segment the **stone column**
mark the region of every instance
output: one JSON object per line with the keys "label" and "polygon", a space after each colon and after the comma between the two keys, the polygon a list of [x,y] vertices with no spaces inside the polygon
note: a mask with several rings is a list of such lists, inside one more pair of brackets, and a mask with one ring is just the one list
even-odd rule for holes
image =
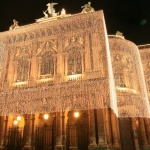
{"label": "stone column", "polygon": [[[132,123],[132,127],[134,140],[135,148],[136,150],[140,150],[138,138],[137,132],[136,119],[137,118],[131,118]],[[137,136],[137,137],[136,138],[136,136]]]}
{"label": "stone column", "polygon": [[38,70],[37,67],[38,69],[37,62],[37,58],[36,54],[37,56],[36,46],[37,48],[36,44],[37,42],[33,43],[32,43],[30,48],[32,53],[31,54],[32,58],[31,56],[31,60],[29,60],[30,65],[29,70],[29,74],[30,72],[29,76],[29,80],[33,81],[37,79],[38,74]]}
{"label": "stone column", "polygon": [[89,44],[90,42],[89,38],[89,34],[86,34],[85,41],[85,72],[87,72],[91,70],[91,65],[90,52],[90,48]]}
{"label": "stone column", "polygon": [[106,136],[105,132],[105,128],[104,124],[105,126],[104,121],[104,109],[98,109],[97,111],[97,115],[98,129],[98,145],[101,147],[107,147]]}
{"label": "stone column", "polygon": [[92,39],[92,48],[93,58],[93,62],[94,70],[99,70],[100,66],[99,68],[99,53],[100,45],[99,34],[97,33],[92,33],[91,36],[92,36],[91,41]]}
{"label": "stone column", "polygon": [[84,66],[85,62],[85,59],[84,52],[81,53],[82,63],[82,75],[85,71],[85,64]]}
{"label": "stone column", "polygon": [[8,132],[7,134],[8,130],[8,116],[5,116],[4,119],[4,132],[3,130],[4,134],[3,132],[4,137],[3,144],[4,146],[6,143],[6,139]]}
{"label": "stone column", "polygon": [[144,119],[143,118],[139,118],[139,126],[141,138],[141,144],[143,148],[147,145],[148,145],[147,137],[146,136],[146,132],[144,124]]}
{"label": "stone column", "polygon": [[89,136],[90,140],[89,143],[90,141],[89,145],[89,149],[93,149],[92,148],[97,146],[96,141],[95,125],[95,120],[94,111],[95,110],[91,109],[89,111]]}
{"label": "stone column", "polygon": [[56,75],[59,77],[61,77],[63,73],[64,68],[65,69],[64,67],[63,54],[62,46],[63,48],[62,39],[63,38],[59,37],[58,48],[57,60],[57,64],[54,66],[57,68]]}
{"label": "stone column", "polygon": [[108,147],[112,147],[112,135],[111,126],[110,113],[110,109],[109,108],[105,108],[104,111],[104,117],[105,129],[106,137],[107,145]]}
{"label": "stone column", "polygon": [[18,66],[18,62],[16,60],[14,63],[14,82],[18,81],[17,80],[17,74]]}
{"label": "stone column", "polygon": [[37,78],[39,79],[40,78],[41,66],[42,61],[42,57],[38,57],[36,61],[38,62],[36,62],[37,66],[38,69],[37,70]]}
{"label": "stone column", "polygon": [[24,129],[25,133],[24,132],[25,136],[25,143],[24,150],[30,150],[32,147],[31,143],[32,135],[32,115],[31,114],[27,114],[26,116],[25,114],[25,131]]}
{"label": "stone column", "polygon": [[[32,147],[35,146],[35,137],[34,139],[35,131],[35,114],[31,114],[31,121],[32,119],[31,124],[32,128],[31,129],[31,145]],[[33,147],[33,149],[34,149],[34,148]]]}
{"label": "stone column", "polygon": [[56,139],[55,150],[62,150],[63,148],[62,142],[63,138],[62,133],[62,113],[61,112],[57,112],[56,115]]}
{"label": "stone column", "polygon": [[118,131],[117,127],[118,127],[116,119],[117,119],[115,113],[114,114],[113,110],[111,110],[111,119],[112,131],[113,145],[113,147],[117,148],[118,146],[119,148],[119,142]]}
{"label": "stone column", "polygon": [[5,117],[4,116],[0,116],[0,149],[4,148],[3,147],[4,142],[4,138],[5,124]]}
{"label": "stone column", "polygon": [[150,144],[150,126],[149,119],[148,118],[144,118],[145,125],[146,133],[149,146]]}

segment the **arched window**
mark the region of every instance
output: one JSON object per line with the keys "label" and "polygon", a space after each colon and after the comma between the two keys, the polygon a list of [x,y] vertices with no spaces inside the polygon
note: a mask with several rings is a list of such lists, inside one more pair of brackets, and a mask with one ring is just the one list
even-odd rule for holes
{"label": "arched window", "polygon": [[19,82],[23,81],[27,81],[28,80],[28,76],[29,72],[28,74],[29,70],[29,60],[27,56],[26,56],[19,58],[17,61],[17,76],[16,81],[20,81]]}
{"label": "arched window", "polygon": [[68,75],[75,74],[81,74],[82,72],[82,58],[80,48],[76,46],[77,47],[73,47],[68,50]]}
{"label": "arched window", "polygon": [[41,72],[41,75],[49,75],[47,74],[51,75],[54,75],[54,60],[53,53],[50,51],[46,52],[42,55]]}

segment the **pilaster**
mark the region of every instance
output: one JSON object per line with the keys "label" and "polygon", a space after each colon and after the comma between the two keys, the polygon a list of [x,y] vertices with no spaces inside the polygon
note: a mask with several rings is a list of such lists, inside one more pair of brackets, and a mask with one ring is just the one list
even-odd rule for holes
{"label": "pilaster", "polygon": [[139,118],[139,124],[140,136],[140,140],[141,138],[140,143],[140,148],[143,150],[148,150],[148,141],[147,140],[145,127],[144,122],[144,118]]}
{"label": "pilaster", "polygon": [[114,148],[119,148],[120,146],[119,141],[118,130],[117,132],[118,128],[117,130],[118,124],[117,126],[116,116],[114,112],[113,111],[112,109],[111,111],[111,119],[112,131],[113,145]]}
{"label": "pilaster", "polygon": [[89,139],[90,137],[88,149],[91,150],[96,148],[97,147],[96,140],[95,125],[95,120],[94,111],[95,110],[91,109],[89,111]]}
{"label": "pilaster", "polygon": [[4,116],[0,116],[0,150],[3,149],[4,143],[4,138],[5,124],[5,117]]}
{"label": "pilaster", "polygon": [[25,131],[24,129],[25,133],[24,131],[25,137],[25,145],[23,149],[24,150],[31,150],[32,149],[32,145],[31,141],[32,137],[32,115],[31,114],[27,114],[26,116],[25,114]]}
{"label": "pilaster", "polygon": [[135,121],[138,121],[134,118],[131,118],[132,124],[133,135],[135,147],[136,150],[140,150],[138,137],[137,126],[137,122]]}
{"label": "pilaster", "polygon": [[62,150],[63,148],[63,142],[62,127],[63,127],[62,122],[62,113],[61,112],[57,112],[56,115],[56,142],[54,150]]}
{"label": "pilaster", "polygon": [[110,109],[109,108],[105,108],[104,111],[104,117],[105,127],[106,139],[107,143],[107,147],[112,147],[112,133],[111,126],[110,113]]}
{"label": "pilaster", "polygon": [[101,148],[107,148],[107,144],[106,135],[105,128],[104,124],[105,126],[104,121],[104,109],[98,109],[97,112],[97,118],[98,122],[97,120],[98,124],[98,146]]}

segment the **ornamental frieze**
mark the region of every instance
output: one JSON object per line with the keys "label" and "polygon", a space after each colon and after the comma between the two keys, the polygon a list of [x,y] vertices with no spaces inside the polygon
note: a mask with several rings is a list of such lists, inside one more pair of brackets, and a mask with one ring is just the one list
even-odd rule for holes
{"label": "ornamental frieze", "polygon": [[44,37],[56,35],[72,34],[72,32],[76,32],[76,34],[77,34],[84,29],[84,31],[87,30],[87,32],[97,32],[101,29],[103,25],[101,21],[103,16],[98,12],[94,12],[91,14],[84,14],[74,15],[68,18],[64,18],[48,22],[44,23],[38,23],[31,25],[24,26],[12,31],[6,32],[3,36],[3,33],[0,37],[5,38],[5,42],[8,44],[12,44],[20,42],[25,42],[31,40],[35,40]]}

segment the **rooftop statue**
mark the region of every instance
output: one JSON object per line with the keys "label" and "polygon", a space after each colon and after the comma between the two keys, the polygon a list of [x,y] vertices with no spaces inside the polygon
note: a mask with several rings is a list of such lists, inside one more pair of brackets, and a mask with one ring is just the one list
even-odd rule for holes
{"label": "rooftop statue", "polygon": [[9,27],[9,30],[13,30],[14,29],[19,28],[18,21],[17,22],[14,18],[13,20],[13,24]]}
{"label": "rooftop statue", "polygon": [[48,13],[47,15],[46,11],[43,11],[44,17],[45,19],[48,18]]}
{"label": "rooftop statue", "polygon": [[54,20],[57,19],[59,13],[56,13],[55,10],[54,6],[58,4],[59,3],[49,3],[45,6],[48,6],[46,10],[44,12],[43,10],[44,17],[37,19],[36,18],[36,22],[43,22],[44,21],[45,22],[50,20]]}
{"label": "rooftop statue", "polygon": [[94,12],[95,11],[93,7],[91,7],[91,2],[88,2],[88,4],[86,4],[80,8],[83,8],[82,13]]}
{"label": "rooftop statue", "polygon": [[124,39],[123,33],[119,31],[116,32],[116,37],[120,37]]}
{"label": "rooftop statue", "polygon": [[55,12],[55,10],[54,6],[58,4],[59,3],[49,3],[45,6],[48,6],[47,10],[45,11],[48,12],[48,16],[50,17],[54,17],[58,15],[59,14]]}

